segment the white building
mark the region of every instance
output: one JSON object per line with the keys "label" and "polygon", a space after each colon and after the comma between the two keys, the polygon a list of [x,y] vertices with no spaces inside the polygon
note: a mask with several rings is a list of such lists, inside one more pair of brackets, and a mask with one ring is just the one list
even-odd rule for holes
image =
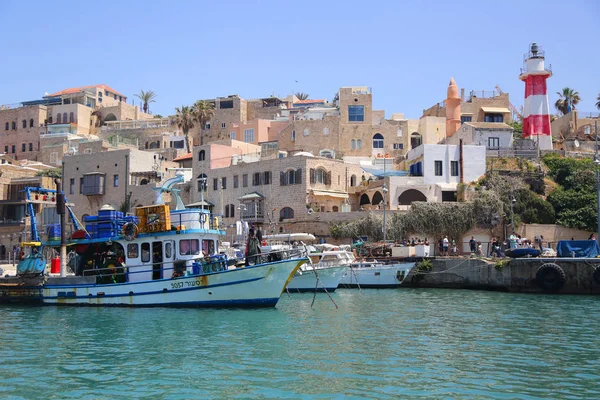
{"label": "white building", "polygon": [[[407,153],[407,163],[409,167],[409,176],[389,176],[390,198],[390,205],[392,209],[406,209],[414,201],[440,202],[451,201],[456,201],[456,197],[458,184],[462,181],[466,183],[477,180],[486,173],[486,146],[462,145],[462,158],[459,145],[446,145],[424,144],[412,150]],[[461,157],[463,164],[463,178],[461,181]]]}
{"label": "white building", "polygon": [[459,140],[462,139],[464,144],[471,145],[485,146],[489,150],[493,150],[508,149],[512,148],[513,142],[513,128],[504,123],[488,122],[465,122],[455,134],[445,140],[445,143],[455,145],[459,144]]}

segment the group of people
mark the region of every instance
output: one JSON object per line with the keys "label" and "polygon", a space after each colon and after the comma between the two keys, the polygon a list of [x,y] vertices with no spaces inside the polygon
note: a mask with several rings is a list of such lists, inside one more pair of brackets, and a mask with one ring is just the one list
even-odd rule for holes
{"label": "group of people", "polygon": [[429,242],[427,238],[426,237],[423,241],[419,238],[414,237],[409,240],[405,238],[403,239],[401,243],[400,243],[396,240],[394,244],[397,246],[401,245],[406,246],[410,246],[423,245],[428,246]]}
{"label": "group of people", "polygon": [[511,249],[518,248],[535,248],[536,243],[539,247],[541,253],[543,250],[544,237],[541,234],[539,237],[535,236],[535,244],[530,240],[522,237],[514,232],[509,236],[509,246]]}
{"label": "group of people", "polygon": [[444,236],[443,238],[438,241],[439,251],[440,255],[443,256],[447,256],[451,255],[454,256],[458,256],[458,248],[455,239],[449,240],[447,236]]}

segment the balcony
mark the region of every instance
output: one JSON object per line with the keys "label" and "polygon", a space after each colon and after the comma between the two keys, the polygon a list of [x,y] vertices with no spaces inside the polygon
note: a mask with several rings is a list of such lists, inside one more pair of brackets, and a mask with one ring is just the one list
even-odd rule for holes
{"label": "balcony", "polygon": [[153,119],[138,120],[116,121],[111,121],[105,122],[101,129],[104,131],[114,131],[118,130],[139,129],[164,128],[171,127],[169,118],[151,118]]}

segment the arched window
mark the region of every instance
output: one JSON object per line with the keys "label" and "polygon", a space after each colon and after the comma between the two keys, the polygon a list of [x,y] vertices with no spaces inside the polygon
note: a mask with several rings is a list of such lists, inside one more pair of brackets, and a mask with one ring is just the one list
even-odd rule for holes
{"label": "arched window", "polygon": [[335,152],[332,150],[324,149],[326,150],[321,150],[319,154],[322,157],[330,158],[334,158],[335,156]]}
{"label": "arched window", "polygon": [[6,122],[5,125],[5,130],[7,130],[8,132],[9,128],[9,122]]}
{"label": "arched window", "polygon": [[291,135],[291,141],[294,142],[295,142],[295,137],[296,135],[295,130],[292,130]]}
{"label": "arched window", "polygon": [[355,187],[357,183],[357,179],[356,175],[352,175],[350,179],[350,185],[351,187]]}
{"label": "arched window", "polygon": [[64,124],[68,123],[68,117],[66,112],[64,112],[63,115],[63,122]]}
{"label": "arched window", "polygon": [[375,205],[380,205],[383,201],[383,197],[382,195],[378,190],[373,196],[372,200],[372,204]]}
{"label": "arched window", "polygon": [[360,199],[360,205],[363,206],[361,205],[371,204],[370,200],[367,194],[366,193],[362,195]]}
{"label": "arched window", "polygon": [[294,217],[294,211],[292,208],[288,207],[285,207],[280,210],[280,220],[289,219],[295,218]]}
{"label": "arched window", "polygon": [[351,147],[352,149],[356,149],[356,141],[357,140],[353,139],[351,141]]}
{"label": "arched window", "polygon": [[34,125],[34,119],[30,119],[30,127],[33,127]]}
{"label": "arched window", "polygon": [[411,149],[413,149],[421,145],[422,143],[422,136],[417,132],[413,132],[411,135],[411,140],[410,138],[411,145]]}
{"label": "arched window", "polygon": [[149,183],[148,179],[144,178],[140,181],[140,185],[147,185]]}
{"label": "arched window", "polygon": [[363,140],[359,139],[357,141],[357,148],[360,149],[362,148],[362,141]]}
{"label": "arched window", "polygon": [[373,149],[383,149],[384,147],[384,140],[383,136],[379,133],[376,133],[373,137]]}
{"label": "arched window", "polygon": [[154,149],[159,148],[160,142],[154,142],[150,143],[150,149]]}
{"label": "arched window", "polygon": [[304,129],[304,133],[303,131],[304,136],[309,136],[310,134],[310,132],[308,128]]}
{"label": "arched window", "polygon": [[199,192],[202,191],[206,192],[207,190],[207,176],[204,174],[200,174],[197,179],[198,190]]}
{"label": "arched window", "polygon": [[76,122],[74,120],[74,112],[70,112],[69,118],[69,122],[72,123]]}
{"label": "arched window", "polygon": [[201,150],[198,154],[198,160],[200,161],[204,161],[205,159],[205,150]]}
{"label": "arched window", "polygon": [[329,134],[329,130],[326,126],[324,129],[323,127],[323,135],[327,135]]}
{"label": "arched window", "polygon": [[58,113],[57,116],[57,123],[60,124],[62,123],[62,117],[61,113]]}
{"label": "arched window", "polygon": [[338,206],[333,206],[332,209],[333,212],[338,212],[339,210]]}
{"label": "arched window", "polygon": [[24,118],[24,120],[22,120],[22,126],[23,128],[27,128],[27,122]]}
{"label": "arched window", "polygon": [[427,201],[427,197],[421,192],[415,189],[409,189],[405,191],[398,197],[398,201],[399,205],[409,205],[416,201],[428,202]]}
{"label": "arched window", "polygon": [[16,126],[16,122],[13,121],[11,125],[12,126],[12,130],[16,130],[17,129]]}

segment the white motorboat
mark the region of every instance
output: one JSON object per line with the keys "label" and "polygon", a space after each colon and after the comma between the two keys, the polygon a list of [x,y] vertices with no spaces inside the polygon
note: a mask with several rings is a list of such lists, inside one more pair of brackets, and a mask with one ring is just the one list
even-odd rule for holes
{"label": "white motorboat", "polygon": [[399,287],[415,265],[415,263],[402,263],[386,264],[375,261],[363,261],[352,263],[344,274],[339,284],[339,288],[392,288]]}
{"label": "white motorboat", "polygon": [[336,290],[342,277],[347,270],[349,266],[354,260],[354,256],[352,252],[335,250],[333,251],[325,251],[317,253],[309,253],[308,255],[312,262],[311,264],[305,264],[300,267],[287,286],[288,292],[305,292],[324,291],[332,292]]}

